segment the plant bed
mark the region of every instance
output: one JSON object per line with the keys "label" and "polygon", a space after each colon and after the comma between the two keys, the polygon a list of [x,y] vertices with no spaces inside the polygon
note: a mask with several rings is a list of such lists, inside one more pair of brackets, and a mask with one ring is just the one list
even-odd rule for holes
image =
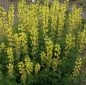
{"label": "plant bed", "polygon": [[45,2],[41,4],[42,3],[37,2],[28,4],[25,0],[20,0],[17,5],[18,8],[17,12],[18,11],[16,16],[17,18],[15,20],[14,5],[10,5],[7,11],[2,7],[0,7],[0,84],[3,85],[54,85],[81,85],[85,83],[85,79],[86,75],[86,60],[85,62],[86,56],[84,52],[84,51],[86,47],[86,23],[81,16],[82,10],[79,6],[79,8],[74,4],[71,8],[70,13],[68,7],[69,3],[69,2],[64,1],[63,3],[58,2],[60,1],[54,0],[52,4],[50,4],[45,0]]}

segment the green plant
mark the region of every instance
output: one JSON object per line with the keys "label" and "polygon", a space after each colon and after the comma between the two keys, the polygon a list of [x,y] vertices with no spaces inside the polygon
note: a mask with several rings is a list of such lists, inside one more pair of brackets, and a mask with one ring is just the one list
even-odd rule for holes
{"label": "green plant", "polygon": [[[82,67],[85,67],[85,61],[83,61],[82,53],[86,45],[86,31],[85,22],[83,22],[81,15],[82,9],[77,7],[76,5],[73,5],[71,12],[68,11],[68,1],[63,1],[65,2],[61,3],[57,0],[54,0],[52,4],[49,4],[47,0],[42,4],[38,2],[27,4],[24,0],[20,0],[18,3],[18,16],[17,14],[18,21],[14,23],[14,9],[13,5],[10,6],[8,12],[4,12],[6,11],[1,7],[0,8],[0,70],[1,80],[2,85],[8,84],[9,85],[58,85],[79,85],[78,80],[85,72],[82,72]],[[2,82],[3,80],[6,82]]]}

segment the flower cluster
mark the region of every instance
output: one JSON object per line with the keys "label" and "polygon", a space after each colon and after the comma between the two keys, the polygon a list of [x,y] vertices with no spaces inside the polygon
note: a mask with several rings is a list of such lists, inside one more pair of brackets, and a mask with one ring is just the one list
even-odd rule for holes
{"label": "flower cluster", "polygon": [[8,21],[9,27],[12,27],[14,22],[14,6],[13,5],[9,7],[8,16]]}
{"label": "flower cluster", "polygon": [[33,70],[33,62],[31,62],[30,58],[27,56],[25,56],[25,69],[27,74],[31,74],[31,73]]}
{"label": "flower cluster", "polygon": [[66,35],[66,50],[69,52],[71,48],[73,48],[75,44],[75,37],[70,33]]}
{"label": "flower cluster", "polygon": [[25,33],[21,32],[19,34],[15,33],[14,36],[14,42],[15,50],[17,55],[20,56],[20,53],[27,54],[28,52],[27,48],[28,50],[27,42],[27,35]]}
{"label": "flower cluster", "polygon": [[79,75],[82,63],[82,58],[78,57],[75,63],[74,71],[72,72],[73,76],[78,76]]}
{"label": "flower cluster", "polygon": [[54,57],[58,59],[60,58],[59,55],[60,55],[60,51],[61,49],[59,44],[55,44],[57,45],[54,45],[54,50],[53,54],[54,52]]}
{"label": "flower cluster", "polygon": [[5,43],[1,43],[0,46],[0,52],[5,49],[6,46]]}
{"label": "flower cluster", "polygon": [[69,29],[68,28],[68,32],[73,32],[79,28],[81,28],[81,19],[82,21],[81,12],[82,11],[81,8],[77,8],[77,6],[75,4],[72,8],[72,12],[69,14],[67,22],[69,24],[67,25]]}
{"label": "flower cluster", "polygon": [[34,69],[35,73],[38,73],[39,72],[41,67],[39,63],[36,64]]}
{"label": "flower cluster", "polygon": [[7,50],[7,55],[8,61],[8,65],[7,65],[9,77],[13,77],[14,69],[14,60],[13,51],[11,47],[8,47]]}
{"label": "flower cluster", "polygon": [[46,37],[45,40],[46,51],[46,55],[47,63],[49,63],[51,61],[53,53],[52,54],[53,50],[53,42],[49,39],[51,38]]}
{"label": "flower cluster", "polygon": [[26,81],[26,75],[25,66],[23,62],[22,61],[18,63],[18,68],[20,76],[21,74],[21,79],[23,82],[24,84]]}
{"label": "flower cluster", "polygon": [[77,40],[80,47],[80,51],[81,51],[85,48],[86,42],[86,29],[85,29],[81,32],[79,32],[78,39]]}

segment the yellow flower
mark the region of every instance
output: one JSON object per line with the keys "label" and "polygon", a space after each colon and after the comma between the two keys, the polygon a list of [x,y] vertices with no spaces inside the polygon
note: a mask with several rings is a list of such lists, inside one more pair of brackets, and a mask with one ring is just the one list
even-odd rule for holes
{"label": "yellow flower", "polygon": [[7,50],[7,54],[8,62],[13,62],[14,60],[13,51],[11,47],[8,47]]}
{"label": "yellow flower", "polygon": [[23,62],[19,62],[18,65],[19,72],[21,75],[21,79],[24,84],[26,81],[26,75],[25,66]]}
{"label": "yellow flower", "polygon": [[55,44],[57,45],[54,45],[54,57],[59,59],[60,51],[61,49],[59,44]]}
{"label": "yellow flower", "polygon": [[72,71],[73,76],[78,76],[79,75],[82,63],[82,61],[81,57],[78,57],[75,63],[75,66],[73,72]]}
{"label": "yellow flower", "polygon": [[41,67],[39,63],[36,64],[34,69],[35,73],[38,73],[39,72]]}
{"label": "yellow flower", "polygon": [[75,46],[75,37],[70,33],[66,35],[66,50],[68,51]]}
{"label": "yellow flower", "polygon": [[0,46],[0,51],[4,49],[6,47],[5,43],[1,43]]}
{"label": "yellow flower", "polygon": [[8,20],[9,26],[13,26],[14,20],[14,8],[12,4],[9,8],[8,13]]}
{"label": "yellow flower", "polygon": [[14,67],[12,63],[10,63],[7,65],[9,77],[11,77],[12,79],[14,71]]}
{"label": "yellow flower", "polygon": [[33,61],[32,63],[29,57],[30,56],[25,56],[25,67],[27,74],[30,74],[33,70]]}

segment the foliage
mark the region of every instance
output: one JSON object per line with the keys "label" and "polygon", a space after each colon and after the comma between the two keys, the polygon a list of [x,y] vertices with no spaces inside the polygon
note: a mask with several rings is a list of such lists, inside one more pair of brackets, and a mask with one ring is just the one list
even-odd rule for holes
{"label": "foliage", "polygon": [[73,6],[70,12],[69,13],[68,6],[68,2],[69,1],[65,0],[64,3],[60,3],[58,0],[54,0],[52,4],[48,4],[48,0],[45,0],[44,4],[38,2],[27,4],[24,0],[20,0],[18,3],[18,9],[17,20],[15,20],[14,10],[14,6],[12,5],[10,6],[8,11],[6,13],[5,11],[1,6],[0,9],[0,81],[1,85],[6,85],[4,84],[11,85],[70,85],[78,85],[82,83],[79,82],[79,78],[81,81],[84,76],[82,75],[86,73],[82,70],[85,68],[85,61],[83,60],[85,56],[84,56],[83,52],[85,48],[86,44],[86,25],[83,21],[81,15],[82,9],[76,7],[78,6],[74,5]]}

